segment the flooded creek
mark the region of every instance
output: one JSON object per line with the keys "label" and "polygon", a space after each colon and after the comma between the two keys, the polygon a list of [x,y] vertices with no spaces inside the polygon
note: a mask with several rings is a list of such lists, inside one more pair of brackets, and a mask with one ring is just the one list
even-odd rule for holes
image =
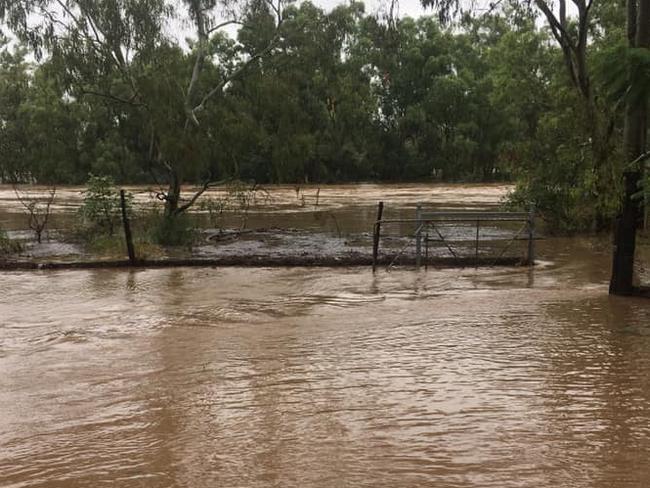
{"label": "flooded creek", "polygon": [[534,268],[505,268],[371,271],[365,268],[204,268],[15,272],[2,272],[0,290],[0,487],[344,487],[647,487],[650,480],[650,301],[607,296],[610,256],[607,244],[593,239],[548,239],[538,243],[539,265]]}

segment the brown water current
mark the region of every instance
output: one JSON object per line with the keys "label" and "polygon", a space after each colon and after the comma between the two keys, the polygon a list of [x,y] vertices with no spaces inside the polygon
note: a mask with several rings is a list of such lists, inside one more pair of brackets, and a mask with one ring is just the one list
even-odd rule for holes
{"label": "brown water current", "polygon": [[[311,228],[350,231],[366,230],[371,227],[376,214],[377,201],[383,200],[387,203],[386,216],[394,218],[396,212],[414,208],[417,203],[443,208],[447,207],[482,208],[498,205],[512,186],[500,184],[487,185],[483,184],[356,184],[352,185],[329,185],[321,187],[311,185],[266,185],[257,193],[247,223],[248,228],[263,227],[288,227]],[[54,212],[52,228],[71,226],[74,214],[83,201],[83,187],[63,187],[57,189],[56,197],[52,206]],[[0,185],[0,226],[6,230],[27,229],[25,211],[12,188],[6,185]],[[127,188],[133,195],[137,208],[160,207],[161,203],[150,189],[141,186]],[[228,197],[226,188],[220,187],[208,190],[202,198],[223,199]],[[42,197],[48,194],[45,188],[28,191],[31,197]],[[226,218],[226,224],[237,226],[241,224],[241,217]],[[192,213],[199,216],[208,214],[197,205],[192,208]],[[191,196],[193,189],[187,186],[182,194],[186,197]]]}
{"label": "brown water current", "polygon": [[607,244],[589,239],[548,239],[538,243],[540,262],[535,268],[507,268],[371,271],[365,268],[340,269],[256,268],[56,271],[3,273],[0,285],[0,487],[375,487],[650,487],[650,300],[608,297],[607,290],[610,256]]}

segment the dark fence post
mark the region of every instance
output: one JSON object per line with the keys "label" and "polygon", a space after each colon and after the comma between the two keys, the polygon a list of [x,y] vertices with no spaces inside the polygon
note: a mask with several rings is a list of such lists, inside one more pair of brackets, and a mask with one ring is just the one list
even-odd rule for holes
{"label": "dark fence post", "polygon": [[535,263],[535,245],[534,241],[535,225],[535,209],[532,205],[529,212],[528,221],[528,265],[532,267]]}
{"label": "dark fence post", "polygon": [[122,218],[127,248],[130,264],[134,265],[136,260],[130,225],[126,209],[125,192],[122,188],[120,191],[120,199]]}
{"label": "dark fence post", "polygon": [[428,270],[429,254],[429,235],[428,230],[425,234],[425,270]]}
{"label": "dark fence post", "polygon": [[479,260],[479,249],[480,229],[480,221],[481,220],[477,219],[476,224],[476,233],[475,252],[475,256],[476,266],[478,266]]}
{"label": "dark fence post", "polygon": [[377,218],[373,230],[373,266],[372,264],[373,274],[376,270],[378,255],[378,250],[380,237],[381,221],[383,213],[384,204],[382,200],[378,204]]}
{"label": "dark fence post", "polygon": [[416,210],[416,268],[420,269],[421,263],[421,247],[422,235],[421,237],[422,223],[421,219],[422,217],[422,205],[417,203]]}

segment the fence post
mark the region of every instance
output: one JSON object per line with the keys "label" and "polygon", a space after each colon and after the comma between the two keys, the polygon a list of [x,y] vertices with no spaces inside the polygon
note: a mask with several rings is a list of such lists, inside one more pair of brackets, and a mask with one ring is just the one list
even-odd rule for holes
{"label": "fence post", "polygon": [[478,266],[479,260],[479,237],[480,221],[478,218],[476,221],[476,235],[475,252],[475,256],[476,266]]}
{"label": "fence post", "polygon": [[382,218],[384,204],[382,200],[378,204],[377,217],[373,229],[373,265],[372,263],[373,274],[376,270],[378,255],[378,251],[380,236],[381,224],[380,222]]}
{"label": "fence post", "polygon": [[428,270],[429,254],[429,235],[428,230],[425,234],[425,270]]}
{"label": "fence post", "polygon": [[127,248],[130,264],[134,265],[136,260],[131,231],[126,209],[125,192],[122,188],[120,191],[120,201],[122,217],[123,224]]}
{"label": "fence post", "polygon": [[532,204],[529,211],[528,222],[528,265],[532,267],[535,263],[535,245],[534,241],[535,227],[535,208]]}
{"label": "fence post", "polygon": [[420,222],[422,214],[422,205],[417,203],[416,212],[416,268],[420,269],[421,263],[421,222]]}

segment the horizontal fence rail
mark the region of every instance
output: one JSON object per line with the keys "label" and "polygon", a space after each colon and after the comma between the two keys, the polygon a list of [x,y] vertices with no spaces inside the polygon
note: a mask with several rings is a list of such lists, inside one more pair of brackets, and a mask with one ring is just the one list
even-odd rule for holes
{"label": "horizontal fence rail", "polygon": [[[389,219],[382,219],[384,203],[379,202],[377,218],[374,224],[373,231],[373,272],[376,268],[381,234],[381,226],[385,224],[415,224],[416,267],[420,268],[422,259],[422,242],[424,238],[426,250],[426,262],[428,262],[429,229],[434,230],[440,239],[434,240],[445,245],[454,259],[458,260],[458,257],[449,243],[443,236],[435,224],[472,222],[476,224],[475,253],[475,261],[478,266],[479,252],[480,228],[482,222],[522,222],[524,225],[521,230],[514,235],[499,257],[500,258],[515,240],[528,240],[528,245],[526,263],[530,266],[534,265],[535,255],[534,241],[535,237],[535,213],[533,208],[528,212],[478,211],[435,211],[423,212],[421,204],[416,207],[415,218]],[[527,236],[523,238],[519,238],[524,231]]]}

